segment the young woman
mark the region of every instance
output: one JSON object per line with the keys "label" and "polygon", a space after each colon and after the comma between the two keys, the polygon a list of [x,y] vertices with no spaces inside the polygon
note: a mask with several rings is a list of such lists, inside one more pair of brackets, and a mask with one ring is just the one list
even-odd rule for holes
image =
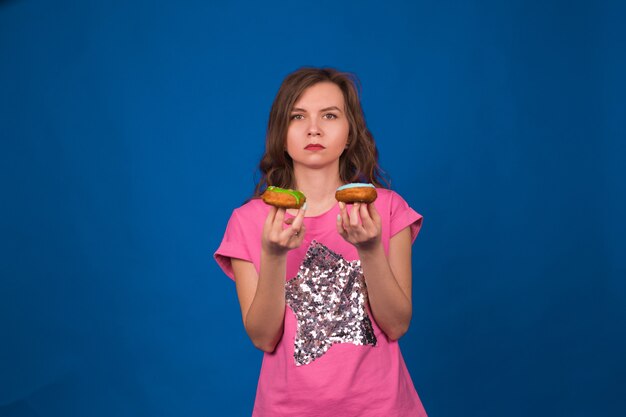
{"label": "young woman", "polygon": [[[226,274],[235,281],[245,329],[254,345],[265,352],[252,416],[354,416],[365,417],[422,416],[426,415],[403,360],[397,341],[408,329],[411,317],[411,245],[421,226],[422,218],[396,193],[382,186],[375,141],[366,126],[353,76],[333,69],[303,68],[287,76],[280,87],[270,112],[265,153],[260,163],[261,179],[254,190],[257,198],[268,185],[299,190],[306,196],[306,206],[298,210],[277,209],[256,198],[234,210],[215,258]],[[353,182],[367,182],[377,186],[378,199],[373,203],[345,205],[334,200],[337,187]]]}

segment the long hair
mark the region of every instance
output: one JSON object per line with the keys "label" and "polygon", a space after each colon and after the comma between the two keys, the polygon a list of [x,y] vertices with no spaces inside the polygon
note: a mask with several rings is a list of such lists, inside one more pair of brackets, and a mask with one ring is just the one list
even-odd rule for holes
{"label": "long hair", "polygon": [[300,68],[286,77],[280,87],[271,108],[266,136],[265,152],[260,161],[259,166],[261,177],[255,188],[254,197],[258,197],[269,185],[285,188],[295,188],[295,180],[292,160],[285,149],[285,145],[292,108],[306,89],[320,82],[332,82],[340,88],[344,96],[345,110],[349,124],[347,148],[340,157],[339,170],[340,179],[345,183],[358,182],[369,182],[378,187],[388,188],[389,183],[383,176],[378,163],[378,151],[372,135],[367,128],[359,97],[358,80],[354,74],[342,72],[331,68]]}

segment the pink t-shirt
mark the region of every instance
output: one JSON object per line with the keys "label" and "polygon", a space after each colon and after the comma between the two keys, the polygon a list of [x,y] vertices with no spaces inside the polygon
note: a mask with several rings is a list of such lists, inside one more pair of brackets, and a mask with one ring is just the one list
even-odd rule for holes
{"label": "pink t-shirt", "polygon": [[[335,223],[340,208],[336,205],[328,211],[317,216],[303,218],[306,230],[302,245],[288,253],[286,270],[287,284],[287,298],[293,302],[286,305],[284,329],[283,335],[274,352],[264,354],[253,413],[253,417],[310,416],[323,417],[328,416],[391,417],[426,416],[405,364],[397,341],[390,341],[375,322],[366,301],[356,331],[351,320],[349,329],[337,329],[337,323],[346,323],[338,315],[334,315],[333,337],[328,336],[326,328],[317,328],[317,323],[324,321],[322,316],[307,323],[302,318],[302,311],[295,311],[289,306],[303,294],[290,294],[296,288],[304,288],[312,301],[318,295],[312,289],[324,273],[324,267],[317,269],[317,275],[311,272],[322,262],[333,271],[339,271],[334,265],[339,262],[346,271],[358,271],[358,254],[355,247],[347,242],[337,233]],[[258,273],[260,266],[261,238],[264,221],[270,208],[259,199],[255,199],[234,210],[228,223],[223,240],[215,255],[216,260],[229,278],[234,279],[230,258],[238,258],[252,262]],[[390,238],[406,227],[410,227],[412,239],[417,237],[423,218],[416,212],[395,192],[385,189],[377,189],[378,197],[375,204],[382,220],[382,241],[387,254]],[[317,342],[302,345],[302,332],[305,327],[317,337],[335,340],[325,349],[312,354],[307,346],[320,346]],[[351,332],[360,336],[355,339],[344,335]],[[323,262],[315,255],[324,253]],[[303,282],[312,275],[314,281]],[[347,311],[358,311],[357,305]]]}

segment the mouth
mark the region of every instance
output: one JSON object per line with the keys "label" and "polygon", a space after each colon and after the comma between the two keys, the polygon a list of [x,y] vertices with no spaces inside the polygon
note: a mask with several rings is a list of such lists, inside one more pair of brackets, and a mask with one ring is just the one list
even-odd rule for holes
{"label": "mouth", "polygon": [[325,149],[325,147],[319,144],[310,144],[305,147],[305,150],[316,151]]}

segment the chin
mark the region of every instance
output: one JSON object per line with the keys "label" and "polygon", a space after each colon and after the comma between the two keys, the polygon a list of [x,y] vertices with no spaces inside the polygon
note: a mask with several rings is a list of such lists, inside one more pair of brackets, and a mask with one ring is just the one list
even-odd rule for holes
{"label": "chin", "polygon": [[336,162],[334,161],[325,161],[306,159],[308,160],[293,160],[294,166],[297,165],[307,168],[312,169],[318,169],[325,168],[329,166],[331,166]]}

